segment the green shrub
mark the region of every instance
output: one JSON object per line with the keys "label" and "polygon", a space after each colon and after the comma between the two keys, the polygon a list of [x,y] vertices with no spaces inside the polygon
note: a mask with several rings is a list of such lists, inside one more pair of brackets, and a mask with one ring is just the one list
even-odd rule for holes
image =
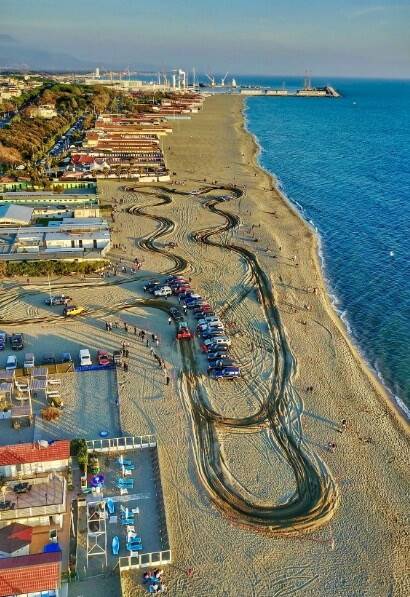
{"label": "green shrub", "polygon": [[57,261],[52,260],[48,261],[36,261],[8,262],[3,270],[0,267],[0,276],[3,275],[7,277],[16,276],[42,277],[49,274],[62,275],[66,275],[72,273],[76,273],[89,274],[98,271],[106,265],[107,261],[103,260],[83,261],[79,262],[75,261]]}

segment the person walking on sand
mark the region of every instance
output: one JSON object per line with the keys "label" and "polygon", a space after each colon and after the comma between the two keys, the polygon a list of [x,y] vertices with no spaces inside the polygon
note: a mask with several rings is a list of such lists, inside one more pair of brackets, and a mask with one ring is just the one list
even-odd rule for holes
{"label": "person walking on sand", "polygon": [[166,379],[166,385],[168,386],[170,382],[170,378],[167,374]]}
{"label": "person walking on sand", "polygon": [[168,325],[171,325],[172,321],[172,319],[170,316],[168,319]]}
{"label": "person walking on sand", "polygon": [[135,325],[133,329],[134,329],[134,335],[137,335],[137,329]]}

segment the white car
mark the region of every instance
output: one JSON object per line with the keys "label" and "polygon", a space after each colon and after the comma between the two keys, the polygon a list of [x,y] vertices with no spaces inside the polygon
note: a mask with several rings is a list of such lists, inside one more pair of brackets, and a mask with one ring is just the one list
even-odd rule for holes
{"label": "white car", "polygon": [[17,357],[14,355],[9,355],[7,358],[5,370],[15,370],[17,367]]}
{"label": "white car", "polygon": [[25,369],[30,368],[34,368],[35,364],[35,357],[33,353],[26,353],[25,355],[24,364],[25,365],[23,365]]}
{"label": "white car", "polygon": [[161,296],[171,296],[172,294],[172,289],[168,286],[164,286],[154,291],[154,296],[160,297]]}
{"label": "white car", "polygon": [[90,352],[88,349],[80,349],[79,354],[80,366],[92,365],[92,362]]}

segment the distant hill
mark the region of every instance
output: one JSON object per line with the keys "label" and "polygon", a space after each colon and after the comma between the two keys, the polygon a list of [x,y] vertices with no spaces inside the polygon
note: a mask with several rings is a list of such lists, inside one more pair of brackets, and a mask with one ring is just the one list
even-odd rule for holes
{"label": "distant hill", "polygon": [[[76,57],[66,53],[50,51],[26,44],[18,40],[7,34],[0,33],[0,70],[35,70],[58,71],[85,71],[94,70],[97,66],[106,69],[118,70],[126,67],[122,64],[107,63],[106,59],[98,62],[85,60]],[[127,65],[132,69],[141,70],[156,71],[158,67],[152,64],[140,63],[139,64]]]}
{"label": "distant hill", "polygon": [[19,69],[23,68],[35,70],[47,69],[48,70],[75,70],[90,69],[96,67],[93,62],[84,61],[68,54],[57,52],[52,52],[25,44],[7,34],[0,34],[0,69]]}

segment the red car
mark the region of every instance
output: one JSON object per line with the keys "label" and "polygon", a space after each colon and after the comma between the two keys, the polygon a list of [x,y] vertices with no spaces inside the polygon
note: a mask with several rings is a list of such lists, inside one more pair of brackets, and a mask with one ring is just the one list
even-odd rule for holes
{"label": "red car", "polygon": [[173,290],[174,294],[177,295],[184,293],[191,290],[191,287],[188,285],[184,285],[178,287]]}
{"label": "red car", "polygon": [[97,353],[97,360],[99,364],[103,366],[110,365],[111,363],[111,358],[107,351],[103,350],[99,350]]}
{"label": "red car", "polygon": [[194,337],[188,326],[186,322],[179,322],[176,337],[177,340],[190,340]]}

